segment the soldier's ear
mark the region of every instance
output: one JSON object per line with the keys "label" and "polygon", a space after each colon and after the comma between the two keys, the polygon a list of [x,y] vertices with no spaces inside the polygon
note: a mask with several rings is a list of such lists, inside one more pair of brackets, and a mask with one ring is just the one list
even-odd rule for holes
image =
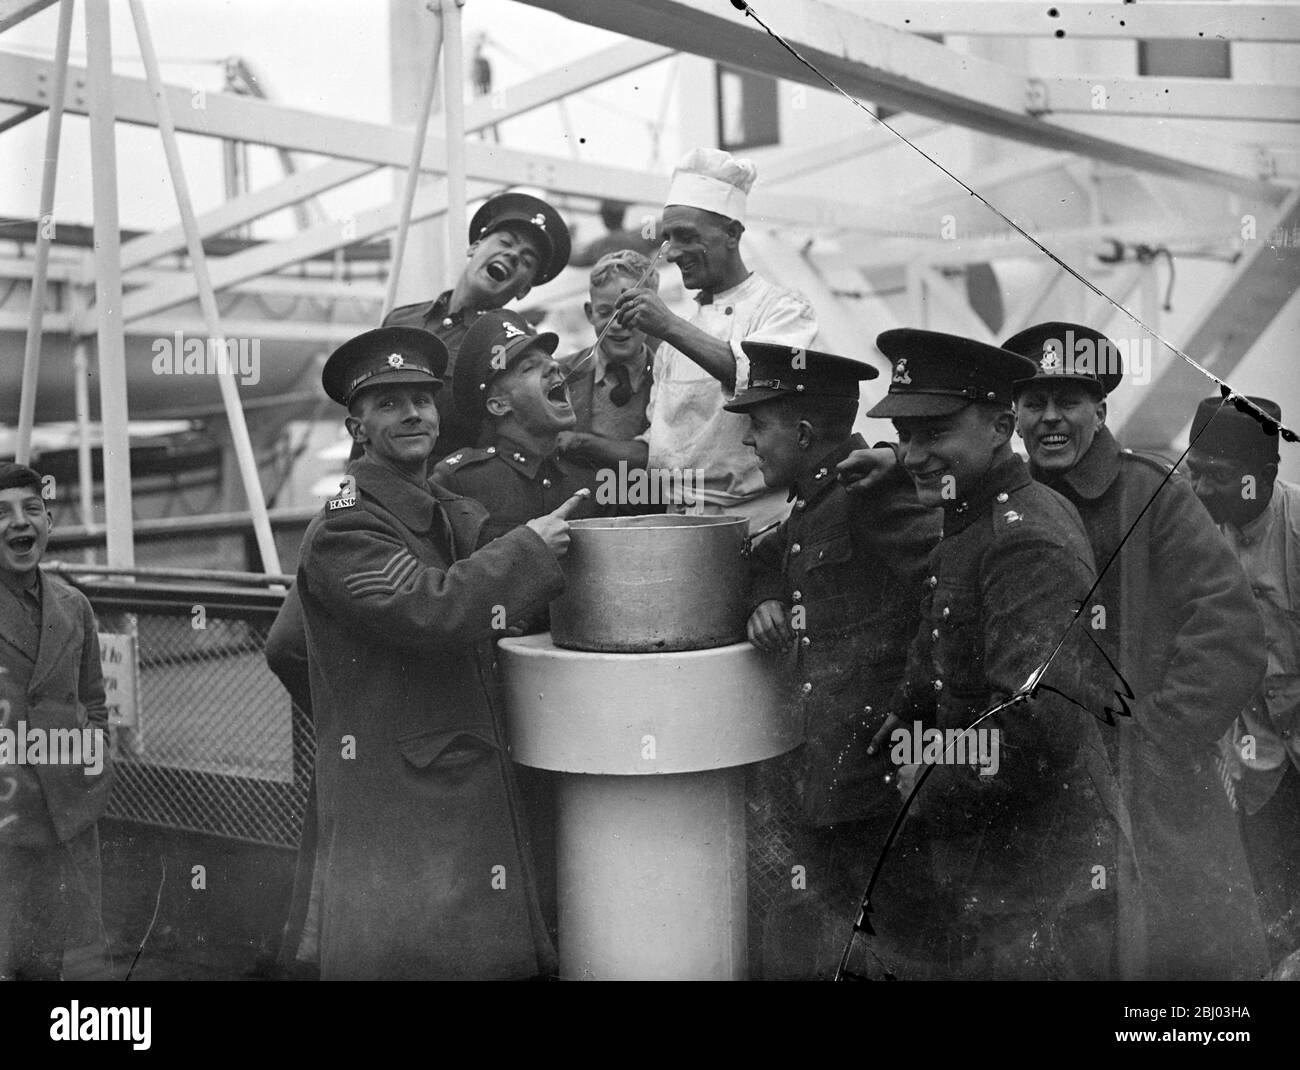
{"label": "soldier's ear", "polygon": [[1010,409],[998,411],[990,425],[997,440],[995,444],[999,446],[1010,442],[1015,430],[1016,422],[1014,413]]}
{"label": "soldier's ear", "polygon": [[512,406],[508,397],[500,394],[496,394],[488,397],[486,401],[486,407],[487,411],[491,416],[500,417],[507,415],[512,411]]}
{"label": "soldier's ear", "polygon": [[806,450],[812,446],[816,440],[816,432],[811,422],[805,419],[801,419],[796,425],[797,445],[800,450]]}
{"label": "soldier's ear", "polygon": [[1096,413],[1099,427],[1105,425],[1107,413],[1107,404],[1104,396],[1097,405]]}
{"label": "soldier's ear", "polygon": [[350,414],[345,419],[345,425],[348,432],[353,441],[360,444],[364,444],[368,439],[366,435],[363,422],[359,417]]}

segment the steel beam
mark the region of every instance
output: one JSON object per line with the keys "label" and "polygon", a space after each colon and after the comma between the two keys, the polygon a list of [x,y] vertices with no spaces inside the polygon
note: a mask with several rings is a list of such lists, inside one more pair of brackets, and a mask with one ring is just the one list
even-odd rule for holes
{"label": "steel beam", "polygon": [[53,212],[62,121],[73,13],[73,0],[62,0],[56,34],[56,73],[46,134],[41,187],[38,229],[29,306],[29,319],[24,351],[24,367],[20,396],[18,435],[15,458],[18,463],[26,464],[30,458],[40,360],[42,331],[48,273],[49,254],[55,231]]}
{"label": "steel beam", "polygon": [[[221,234],[237,226],[340,186],[378,170],[377,165],[338,160],[331,161],[297,173],[262,189],[242,195],[198,216],[197,221],[201,236],[205,239]],[[159,257],[182,250],[185,245],[184,229],[180,224],[134,238],[122,246],[122,267],[126,270],[143,265]]]}
{"label": "steel beam", "polygon": [[1042,115],[1065,114],[1146,116],[1150,117],[1296,123],[1300,118],[1300,86],[1280,83],[1251,83],[1202,78],[1125,78],[1083,74],[1066,76],[1036,77],[1032,80],[1043,87],[1042,101],[1035,104],[1035,113]]}
{"label": "steel beam", "polygon": [[45,109],[34,106],[5,104],[0,106],[0,133],[17,126],[41,113]]}
{"label": "steel beam", "polygon": [[[789,150],[762,160],[760,168],[760,180],[766,186],[785,181],[889,148],[904,148],[904,144],[895,134],[880,126],[874,127],[836,138],[829,142],[805,148]],[[890,120],[891,127],[909,140],[916,140],[930,134],[947,128],[947,124],[936,120],[904,115]]]}
{"label": "steel beam", "polygon": [[107,565],[120,568],[134,567],[132,502],[122,288],[119,256],[120,230],[118,211],[116,145],[109,0],[86,0],[85,9],[88,68],[86,86],[90,104],[90,133],[95,241],[94,249],[98,372],[100,392]]}
{"label": "steel beam", "polygon": [[[234,284],[264,275],[317,254],[345,245],[367,240],[396,226],[401,210],[400,201],[356,214],[347,219],[324,224],[296,234],[284,240],[259,246],[214,262],[209,266],[213,289],[220,291]],[[198,295],[198,287],[193,276],[181,276],[132,293],[125,299],[124,315],[128,321],[139,319],[192,299]],[[439,181],[418,189],[411,215],[413,223],[439,216],[446,211],[445,182]]]}
{"label": "steel beam", "polygon": [[57,0],[0,0],[0,33],[6,31],[19,23],[53,5]]}
{"label": "steel beam", "polygon": [[1013,0],[980,0],[976,4],[954,0],[872,0],[868,10],[872,19],[898,30],[919,34],[943,34],[979,36],[1141,39],[1215,39],[1235,41],[1300,41],[1300,9],[1292,2],[1178,2],[1174,0],[1134,3],[1062,2],[1048,3]]}
{"label": "steel beam", "polygon": [[[1194,182],[1219,186],[1277,204],[1286,196],[1286,189],[1259,178],[1255,151],[1218,142],[1208,147],[1189,134],[1167,134],[1164,151],[1151,151],[1141,138],[1123,139],[1033,116],[1034,82],[1019,72],[894,29],[818,0],[764,0],[762,17],[774,31],[783,35],[806,59],[853,96],[915,114],[937,118],[984,133]],[[596,6],[587,0],[521,0],[526,3],[592,25],[795,82],[825,87],[825,82],[792,57],[751,20],[728,4],[716,3],[704,8],[678,0],[608,0]]]}
{"label": "steel beam", "polygon": [[[1181,349],[1219,378],[1225,381],[1300,287],[1300,260],[1293,235],[1300,233],[1300,189],[1293,190],[1274,218],[1256,221],[1256,230],[1231,274],[1203,309],[1188,331]],[[1189,423],[1197,401],[1215,392],[1214,384],[1181,359],[1153,341],[1154,356],[1164,367],[1125,422],[1125,441],[1135,448],[1163,449],[1170,445],[1178,431]]]}

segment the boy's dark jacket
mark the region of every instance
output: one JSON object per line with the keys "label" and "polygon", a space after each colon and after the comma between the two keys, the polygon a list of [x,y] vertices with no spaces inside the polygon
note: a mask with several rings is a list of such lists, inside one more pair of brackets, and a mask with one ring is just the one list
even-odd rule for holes
{"label": "boy's dark jacket", "polygon": [[18,733],[20,721],[30,730],[76,730],[99,727],[105,731],[100,743],[103,766],[98,774],[86,776],[85,767],[65,764],[10,765],[0,768],[0,843],[27,846],[46,846],[69,840],[97,821],[106,807],[112,787],[113,769],[108,753],[107,716],[99,646],[93,610],[85,596],[59,579],[41,574],[41,625],[38,632],[14,592],[0,584],[0,725]]}

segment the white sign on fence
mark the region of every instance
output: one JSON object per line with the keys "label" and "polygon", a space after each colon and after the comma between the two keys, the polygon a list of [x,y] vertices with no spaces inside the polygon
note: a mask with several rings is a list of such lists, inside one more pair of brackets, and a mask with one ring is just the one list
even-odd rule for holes
{"label": "white sign on fence", "polygon": [[99,639],[108,717],[111,725],[139,728],[139,679],[136,635],[99,632]]}

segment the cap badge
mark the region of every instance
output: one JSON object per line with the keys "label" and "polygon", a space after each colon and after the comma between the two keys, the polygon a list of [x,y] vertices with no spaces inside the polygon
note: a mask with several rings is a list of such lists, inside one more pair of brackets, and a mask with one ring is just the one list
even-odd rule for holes
{"label": "cap badge", "polygon": [[907,357],[899,360],[894,374],[892,379],[892,383],[911,384],[912,380],[907,369]]}
{"label": "cap badge", "polygon": [[404,366],[404,359],[402,355],[397,353],[393,353],[388,356],[387,361],[388,365],[393,368],[400,368]]}
{"label": "cap badge", "polygon": [[546,222],[544,215],[539,213],[532,217],[529,221],[540,229],[545,230]]}
{"label": "cap badge", "polygon": [[1040,368],[1046,372],[1053,372],[1058,370],[1060,366],[1060,356],[1053,350],[1045,352],[1040,362]]}
{"label": "cap badge", "polygon": [[503,333],[507,339],[512,339],[522,337],[526,337],[526,332],[510,321],[505,321],[502,325]]}

